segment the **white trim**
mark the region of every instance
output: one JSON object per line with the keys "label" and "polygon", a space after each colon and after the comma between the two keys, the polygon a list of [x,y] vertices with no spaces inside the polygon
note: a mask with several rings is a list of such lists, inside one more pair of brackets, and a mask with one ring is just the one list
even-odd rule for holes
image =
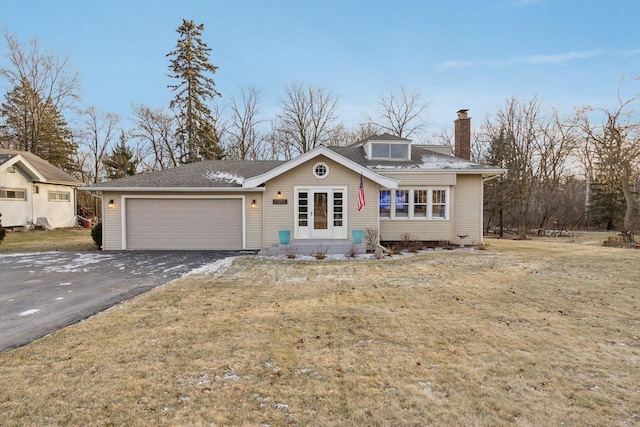
{"label": "white trim", "polygon": [[114,192],[173,192],[171,193],[180,192],[182,193],[187,192],[238,192],[242,193],[247,192],[265,192],[265,188],[261,187],[255,188],[229,187],[115,187],[87,186],[85,187],[78,187],[79,190],[91,191]]}
{"label": "white trim", "polygon": [[[378,189],[378,215],[380,221],[436,221],[440,222],[447,221],[452,221],[451,217],[453,198],[453,190],[454,186],[443,186],[408,186],[396,189],[392,189],[382,188]],[[428,190],[426,209],[426,217],[415,217],[414,212],[414,190]],[[445,200],[445,217],[433,217],[433,205],[432,192],[435,190],[442,190],[446,191]],[[396,216],[396,191],[408,191],[408,211],[407,216]],[[380,216],[380,191],[390,191],[390,216],[386,217]]]}
{"label": "white trim", "polygon": [[[366,152],[368,159],[373,160],[400,161],[407,161],[411,159],[412,149],[411,150],[412,145],[410,141],[405,142],[403,141],[395,141],[376,140],[372,141],[368,141],[365,145]],[[389,157],[373,157],[373,145],[389,145]],[[403,158],[390,157],[391,151],[391,145],[401,145],[406,147],[408,156],[402,157]]]}
{"label": "white trim", "polygon": [[[348,186],[299,186],[294,186],[294,210],[293,239],[313,240],[312,233],[312,228],[313,218],[311,215],[311,209],[314,204],[310,193],[317,192],[327,192],[328,201],[327,212],[327,217],[329,237],[326,239],[344,239],[348,238]],[[298,192],[308,192],[308,208],[307,215],[308,227],[299,227],[298,222],[298,213],[299,203]],[[343,195],[342,200],[342,226],[338,227],[334,226],[333,218],[334,210],[334,199],[333,194],[340,191]],[[304,231],[308,231],[308,235],[301,235],[300,228],[304,228]],[[341,232],[338,236],[335,229],[340,229]]]}
{"label": "white trim", "polygon": [[121,213],[121,235],[122,240],[121,244],[122,250],[127,250],[126,218],[126,199],[241,199],[242,221],[242,250],[246,249],[246,204],[245,195],[120,195]]}
{"label": "white trim", "polygon": [[243,188],[255,188],[276,177],[310,160],[322,155],[358,173],[382,186],[389,188],[397,188],[398,184],[397,180],[378,174],[359,164],[350,160],[343,156],[323,146],[320,146],[293,159],[261,175],[246,179],[243,184]]}
{"label": "white trim", "polygon": [[[328,177],[330,170],[328,166],[325,162],[320,161],[315,163],[312,168],[312,172],[315,178],[322,180],[326,179]],[[323,166],[325,168],[325,172],[324,175],[318,175],[316,171],[316,170],[319,166]]]}
{"label": "white trim", "polygon": [[43,182],[48,182],[46,178],[30,163],[22,156],[22,155],[18,154],[6,162],[0,165],[0,172],[18,163],[20,163],[27,171],[27,172],[32,179]]}
{"label": "white trim", "polygon": [[[395,173],[410,174],[422,173],[435,174],[451,173],[469,175],[498,176],[508,173],[506,169],[473,169],[469,168],[457,169],[452,168],[448,169],[426,169],[418,167],[412,168],[403,167],[393,168],[376,168],[373,165],[372,170],[376,171],[380,174],[384,175],[385,172]],[[374,160],[380,160],[379,158]]]}

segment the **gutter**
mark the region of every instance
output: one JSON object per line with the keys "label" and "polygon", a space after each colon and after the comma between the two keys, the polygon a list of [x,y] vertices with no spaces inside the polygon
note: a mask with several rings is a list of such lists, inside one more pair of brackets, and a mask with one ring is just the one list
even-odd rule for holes
{"label": "gutter", "polygon": [[206,192],[259,192],[263,193],[266,191],[264,187],[256,188],[228,187],[168,187],[101,187],[88,186],[78,188],[79,190],[90,191],[95,191],[130,192]]}

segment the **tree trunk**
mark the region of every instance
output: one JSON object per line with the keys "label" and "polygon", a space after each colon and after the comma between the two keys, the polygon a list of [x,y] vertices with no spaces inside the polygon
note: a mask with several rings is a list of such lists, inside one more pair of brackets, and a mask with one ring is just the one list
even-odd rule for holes
{"label": "tree trunk", "polygon": [[626,206],[623,227],[625,232],[629,232],[633,231],[633,227],[635,223],[636,203],[633,192],[631,190],[631,167],[627,163],[624,167],[624,172],[622,176],[622,188]]}

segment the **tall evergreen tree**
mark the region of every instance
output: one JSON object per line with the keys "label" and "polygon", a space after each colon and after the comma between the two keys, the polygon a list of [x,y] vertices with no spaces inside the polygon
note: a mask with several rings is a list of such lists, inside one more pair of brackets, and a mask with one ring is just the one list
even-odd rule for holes
{"label": "tall evergreen tree", "polygon": [[216,124],[211,111],[206,102],[222,95],[215,90],[215,81],[209,76],[216,73],[218,67],[210,63],[209,58],[211,50],[202,39],[204,24],[196,25],[193,20],[183,19],[183,23],[177,30],[179,37],[175,50],[166,55],[171,58],[169,68],[169,76],[179,82],[168,86],[175,93],[175,97],[170,103],[170,108],[176,111],[180,125],[178,131],[178,140],[182,142],[181,163],[189,163],[204,159],[218,159],[223,157],[223,152],[219,143],[219,137],[216,130]]}
{"label": "tall evergreen tree", "polygon": [[118,144],[114,147],[110,154],[105,157],[103,161],[107,176],[110,179],[116,179],[137,174],[137,168],[139,160],[135,158],[134,153],[127,144],[127,137],[124,131],[121,132]]}
{"label": "tall evergreen tree", "polygon": [[77,145],[73,141],[72,134],[62,114],[50,100],[43,101],[27,82],[23,81],[21,85],[15,87],[5,94],[5,101],[0,107],[0,115],[3,119],[4,124],[0,133],[0,145],[7,148],[31,152],[39,156],[56,166],[71,173],[75,172],[77,168],[74,158],[77,150]]}

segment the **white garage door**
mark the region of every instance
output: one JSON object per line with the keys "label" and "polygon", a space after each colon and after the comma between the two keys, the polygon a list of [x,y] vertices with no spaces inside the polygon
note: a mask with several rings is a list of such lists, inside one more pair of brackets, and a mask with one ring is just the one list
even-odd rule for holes
{"label": "white garage door", "polygon": [[238,198],[232,199],[126,199],[126,232],[128,249],[143,249],[220,250],[243,249],[242,210],[242,201]]}

